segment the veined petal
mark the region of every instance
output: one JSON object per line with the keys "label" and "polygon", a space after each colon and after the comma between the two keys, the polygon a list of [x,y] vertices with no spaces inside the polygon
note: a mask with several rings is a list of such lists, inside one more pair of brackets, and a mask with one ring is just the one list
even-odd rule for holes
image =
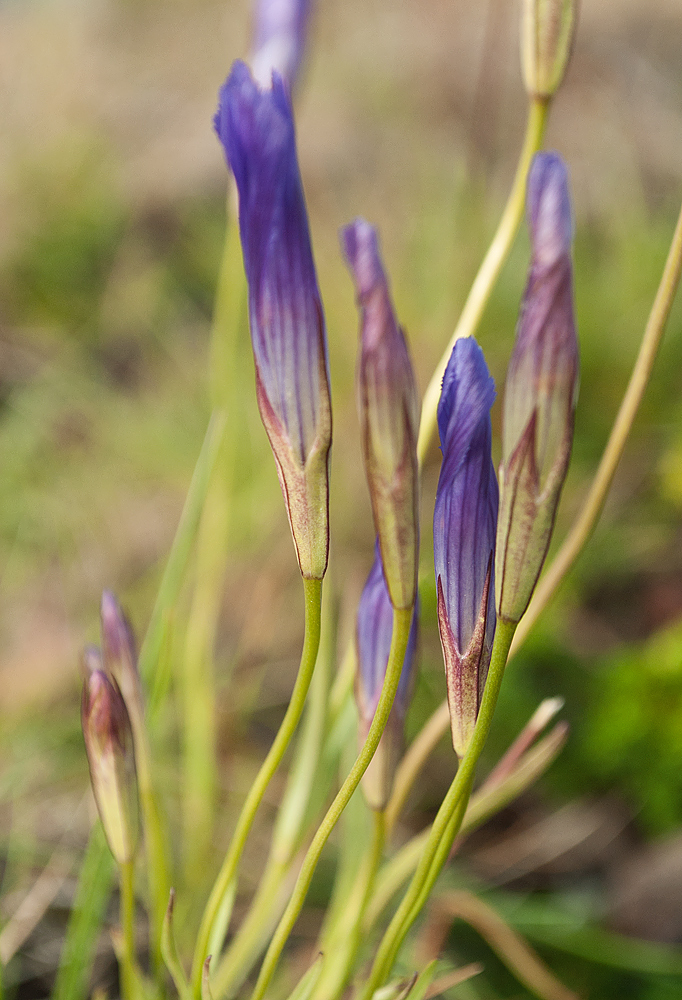
{"label": "veined petal", "polygon": [[497,559],[498,613],[509,620],[518,620],[527,607],[548,548],[557,507],[570,456],[578,381],[578,346],[574,321],[571,249],[573,228],[566,168],[558,155],[551,152],[536,155],[529,174],[527,204],[532,255],[505,387],[501,481],[502,492]]}
{"label": "veined petal", "polygon": [[275,73],[270,90],[260,90],[245,64],[237,61],[221,91],[215,126],[238,186],[240,229],[249,294],[249,312],[254,355],[260,382],[295,454],[303,466],[318,436],[322,393],[328,397],[326,342],[322,309],[312,253],[308,222],[296,153],[293,113],[282,79]]}
{"label": "veined petal", "polygon": [[[374,562],[362,593],[358,608],[356,632],[357,644],[357,668],[355,693],[360,721],[359,738],[363,744],[376,711],[388,666],[393,626],[393,611],[377,542]],[[405,719],[414,684],[418,631],[419,608],[415,603],[406,652],[396,694],[386,727],[374,756],[363,778],[362,786],[368,805],[373,809],[383,809],[391,793],[395,771],[403,744]]]}
{"label": "veined petal", "polygon": [[476,721],[489,664],[496,622],[494,602],[493,564],[498,508],[498,486],[492,463],[490,409],[495,397],[495,390],[481,350],[473,338],[457,340],[446,370],[438,413],[438,420],[443,456],[434,512],[434,552],[440,634],[444,657],[454,748],[460,757],[464,754]]}
{"label": "veined petal", "polygon": [[410,607],[416,595],[418,551],[418,466],[416,450],[419,420],[419,406],[416,382],[404,334],[397,323],[379,250],[376,230],[363,219],[357,219],[341,232],[343,249],[355,284],[361,314],[360,331],[360,352],[357,370],[358,404],[365,464],[375,523],[390,595],[394,607]]}
{"label": "veined petal", "polygon": [[[438,420],[443,458],[437,491],[434,515],[434,547],[436,579],[440,577],[451,630],[461,655],[467,649],[477,622],[490,553],[494,548],[498,503],[498,487],[491,456],[491,439],[490,409],[495,397],[495,389],[481,350],[473,337],[457,340],[446,370],[438,413]],[[495,618],[494,613],[490,618],[490,636],[494,632]]]}
{"label": "veined petal", "polygon": [[260,89],[245,64],[237,61],[221,90],[219,106],[214,123],[236,180],[239,196],[239,224],[248,289],[250,327],[255,362],[258,405],[275,457],[301,571],[305,577],[322,579],[326,569],[328,550],[328,470],[332,428],[327,351],[323,316],[312,253],[306,210],[296,154],[293,115],[283,79],[274,72],[271,90]]}

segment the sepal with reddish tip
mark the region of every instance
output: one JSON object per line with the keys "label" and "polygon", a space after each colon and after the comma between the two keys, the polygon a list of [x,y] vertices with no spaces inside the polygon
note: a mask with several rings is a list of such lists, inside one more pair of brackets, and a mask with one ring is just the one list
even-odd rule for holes
{"label": "sepal with reddish tip", "polygon": [[320,580],[326,571],[329,539],[328,512],[328,472],[332,425],[326,338],[301,179],[297,161],[293,115],[288,92],[279,74],[273,73],[271,89],[261,89],[244,63],[237,61],[221,90],[214,125],[235,178],[239,196],[239,225],[248,289],[249,318],[256,373],[257,402],[272,447],[302,575]]}
{"label": "sepal with reddish tip", "polygon": [[449,624],[441,578],[438,579],[438,601],[437,606],[439,629],[445,665],[447,696],[450,716],[453,747],[459,758],[463,757],[470,743],[476,723],[487,676],[491,653],[491,647],[488,637],[488,617],[490,613],[490,587],[492,571],[492,553],[480,603],[479,615],[467,648],[460,654]]}
{"label": "sepal with reddish tip", "polygon": [[344,252],[355,283],[358,303],[361,311],[360,352],[357,371],[358,405],[364,458],[375,524],[389,593],[395,608],[411,607],[416,596],[419,538],[418,515],[418,465],[416,449],[420,409],[415,378],[405,337],[396,320],[382,263],[375,229],[359,217],[341,231]]}
{"label": "sepal with reddish tip", "polygon": [[81,705],[81,720],[94,796],[107,841],[115,859],[120,865],[130,862],[134,857],[138,836],[138,804],[136,771],[131,727],[125,704],[115,681],[110,680],[103,668],[99,651],[91,648],[85,651],[83,659],[85,674]]}
{"label": "sepal with reddish tip", "polygon": [[[357,669],[355,687],[355,696],[360,720],[359,733],[360,745],[364,744],[377,708],[388,664],[393,626],[393,611],[377,545],[374,562],[362,593],[357,612]],[[370,809],[381,810],[386,806],[392,790],[395,772],[403,748],[405,720],[414,684],[418,636],[419,609],[415,605],[406,652],[395,698],[387,723],[376,751],[362,779],[363,792]]]}
{"label": "sepal with reddish tip", "polygon": [[524,83],[530,96],[547,100],[555,93],[563,80],[571,53],[576,28],[578,0],[524,0],[521,33],[521,52]]}
{"label": "sepal with reddish tip", "polygon": [[548,549],[560,495],[570,459],[579,368],[574,316],[571,251],[572,223],[566,169],[557,154],[545,153],[536,155],[529,175],[527,205],[532,245],[532,257],[505,389],[500,477],[500,508],[496,553],[497,612],[500,617],[513,623],[520,619],[527,607]]}
{"label": "sepal with reddish tip", "polygon": [[492,436],[490,410],[495,397],[495,389],[481,349],[473,338],[463,338],[456,342],[445,373],[438,411],[438,425],[443,457],[434,510],[434,555],[438,602],[439,629],[443,651],[454,749],[460,758],[466,751],[475,725],[488,672],[496,623],[494,602],[493,561],[498,505],[497,482],[491,456]]}

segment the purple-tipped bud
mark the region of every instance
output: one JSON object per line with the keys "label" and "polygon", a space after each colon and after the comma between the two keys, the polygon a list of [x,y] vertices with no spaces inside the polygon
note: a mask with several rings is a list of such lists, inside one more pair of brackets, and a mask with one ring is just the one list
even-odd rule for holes
{"label": "purple-tipped bud", "polygon": [[112,592],[105,590],[102,595],[100,614],[103,658],[105,670],[116,682],[130,714],[141,717],[143,713],[143,700],[138,669],[134,635],[131,627],[116,598]]}
{"label": "purple-tipped bud", "polygon": [[99,651],[91,647],[86,650],[83,657],[85,676],[81,706],[81,721],[95,800],[109,846],[116,861],[121,864],[131,861],[135,852],[138,833],[138,814],[137,785],[132,735],[128,714],[119,689],[104,671]]}
{"label": "purple-tipped bud", "polygon": [[304,52],[312,0],[257,0],[254,21],[254,36],[252,48],[251,65],[254,78],[263,89],[271,87],[273,71],[279,74],[290,92],[294,89]]}
{"label": "purple-tipped bud", "polygon": [[524,82],[529,95],[537,98],[548,99],[554,94],[562,82],[570,57],[577,20],[578,0],[524,0],[521,35],[521,51]]}
{"label": "purple-tipped bud", "polygon": [[[362,593],[357,612],[357,668],[355,692],[360,721],[360,744],[364,743],[377,708],[388,664],[393,625],[393,612],[377,543],[374,562]],[[405,720],[414,682],[418,629],[418,607],[415,606],[404,662],[393,706],[385,729],[373,758],[362,780],[363,791],[370,808],[379,810],[384,808],[391,794],[395,771],[402,750]]]}
{"label": "purple-tipped bud", "polygon": [[418,466],[416,450],[420,409],[415,378],[404,334],[396,320],[382,263],[375,229],[361,218],[341,230],[342,246],[356,286],[357,299],[361,312],[360,335],[360,354],[357,373],[359,414],[361,426],[363,450],[376,530],[391,600],[395,608],[408,608],[415,602],[418,562]]}
{"label": "purple-tipped bud", "polygon": [[527,210],[532,247],[531,262],[506,383],[503,416],[503,452],[500,473],[501,498],[496,557],[497,615],[509,621],[518,621],[526,610],[547,552],[561,491],[570,458],[579,374],[578,346],[574,322],[571,247],[573,232],[567,173],[559,155],[544,152],[535,156],[528,179]]}
{"label": "purple-tipped bud", "polygon": [[302,576],[321,579],[326,569],[328,552],[328,467],[331,438],[331,406],[324,321],[312,253],[306,210],[296,154],[292,109],[282,79],[275,73],[270,91],[260,90],[245,64],[237,61],[220,92],[219,108],[214,123],[237,183],[239,198],[239,224],[248,289],[249,313],[259,409],[274,453]]}
{"label": "purple-tipped bud", "polygon": [[445,372],[438,410],[438,424],[443,458],[437,491],[434,515],[434,550],[440,636],[443,650],[454,749],[460,758],[466,753],[476,723],[489,666],[496,623],[494,600],[494,553],[498,506],[498,487],[491,456],[491,432],[490,409],[495,397],[495,388],[481,349],[473,338],[463,338],[456,342]]}

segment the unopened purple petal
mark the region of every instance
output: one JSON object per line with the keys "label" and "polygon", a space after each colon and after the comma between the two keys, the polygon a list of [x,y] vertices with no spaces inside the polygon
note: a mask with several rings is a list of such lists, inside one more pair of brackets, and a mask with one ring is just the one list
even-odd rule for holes
{"label": "unopened purple petal", "polygon": [[[358,665],[362,693],[363,710],[367,715],[367,721],[371,721],[378,703],[388,664],[393,626],[393,611],[383,570],[379,551],[377,545],[374,561],[360,599],[357,616]],[[393,707],[404,716],[407,710],[413,679],[413,668],[416,654],[418,626],[418,610],[415,606],[403,667]]]}
{"label": "unopened purple petal", "polygon": [[573,233],[573,225],[566,167],[558,154],[550,152],[536,154],[530,168],[527,186],[527,217],[533,245],[533,256],[545,266],[549,266],[563,255],[570,252]]}
{"label": "unopened purple petal", "polygon": [[[450,628],[460,656],[466,652],[479,617],[486,578],[495,542],[498,504],[498,487],[491,456],[491,437],[490,408],[495,397],[495,389],[481,350],[472,337],[456,341],[444,378],[438,417],[443,459],[437,491],[434,515],[434,549],[436,580],[440,579]],[[486,644],[490,645],[495,628],[494,589],[491,585],[486,630]]]}
{"label": "unopened purple petal", "polygon": [[327,369],[326,346],[322,308],[316,277],[303,192],[296,155],[294,124],[290,102],[282,79],[275,72],[270,90],[262,90],[255,82],[245,64],[237,61],[220,92],[219,109],[213,121],[238,187],[240,232],[249,291],[249,312],[253,349],[258,375],[269,404],[287,436],[292,449],[303,465],[317,436],[321,391],[329,392],[321,384]]}
{"label": "unopened purple petal", "polygon": [[264,88],[271,87],[273,70],[280,75],[291,92],[294,87],[304,52],[312,0],[258,0],[255,11],[254,32],[251,61],[254,78]]}

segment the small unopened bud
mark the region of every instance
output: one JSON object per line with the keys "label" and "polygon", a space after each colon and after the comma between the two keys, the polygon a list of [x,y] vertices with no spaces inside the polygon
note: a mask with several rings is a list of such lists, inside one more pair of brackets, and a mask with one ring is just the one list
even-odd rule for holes
{"label": "small unopened bud", "polygon": [[138,670],[134,636],[130,624],[113,593],[105,590],[102,595],[100,616],[101,620],[102,650],[105,671],[116,681],[129,713],[137,715],[141,718],[143,713],[143,702],[141,686]]}
{"label": "small unopened bud", "polygon": [[518,622],[527,607],[548,549],[557,508],[570,457],[579,372],[578,349],[574,320],[571,252],[572,222],[566,169],[557,153],[536,154],[529,174],[527,208],[532,247],[532,256],[505,388],[500,475],[500,509],[496,553],[497,614],[506,621]]}
{"label": "small unopened bud", "polygon": [[481,349],[473,338],[463,338],[456,342],[445,373],[438,411],[438,424],[443,458],[437,490],[434,514],[434,551],[440,635],[444,658],[453,747],[460,758],[465,754],[473,734],[488,672],[496,623],[494,600],[494,574],[493,557],[498,506],[498,488],[491,456],[491,432],[490,409],[495,397],[495,389]]}
{"label": "small unopened bud", "polygon": [[364,458],[374,518],[388,590],[394,607],[407,608],[415,602],[418,561],[418,466],[416,448],[419,424],[419,403],[416,382],[405,337],[396,320],[382,263],[375,229],[362,219],[357,219],[341,232],[343,249],[356,286],[358,304],[361,310],[360,349],[357,373],[358,403]]}
{"label": "small unopened bud", "polygon": [[329,470],[332,424],[325,326],[312,252],[306,208],[296,152],[293,114],[287,90],[279,74],[273,73],[271,89],[261,89],[244,63],[237,61],[221,90],[214,125],[235,178],[239,196],[239,225],[248,290],[249,318],[256,373],[256,387],[259,410],[273,451],[302,576],[322,580],[327,566],[329,538],[328,514]]}
{"label": "small unopened bud", "polygon": [[109,679],[103,668],[98,650],[89,647],[83,657],[85,674],[81,706],[81,719],[93,791],[107,841],[116,861],[121,864],[131,861],[136,849],[138,830],[138,807],[135,763],[131,727],[125,704],[116,684]]}
{"label": "small unopened bud", "polygon": [[[377,545],[374,562],[361,596],[357,616],[357,668],[355,693],[360,721],[360,745],[364,743],[376,711],[387,669],[393,628],[393,612]],[[362,788],[369,807],[376,810],[383,809],[391,795],[395,772],[403,747],[405,720],[414,682],[418,626],[418,608],[415,607],[402,670],[395,698],[387,724],[373,758],[362,779]]]}
{"label": "small unopened bud", "polygon": [[525,86],[530,96],[547,99],[554,94],[562,82],[570,56],[576,28],[578,0],[524,0],[522,17],[521,44],[522,67]]}

